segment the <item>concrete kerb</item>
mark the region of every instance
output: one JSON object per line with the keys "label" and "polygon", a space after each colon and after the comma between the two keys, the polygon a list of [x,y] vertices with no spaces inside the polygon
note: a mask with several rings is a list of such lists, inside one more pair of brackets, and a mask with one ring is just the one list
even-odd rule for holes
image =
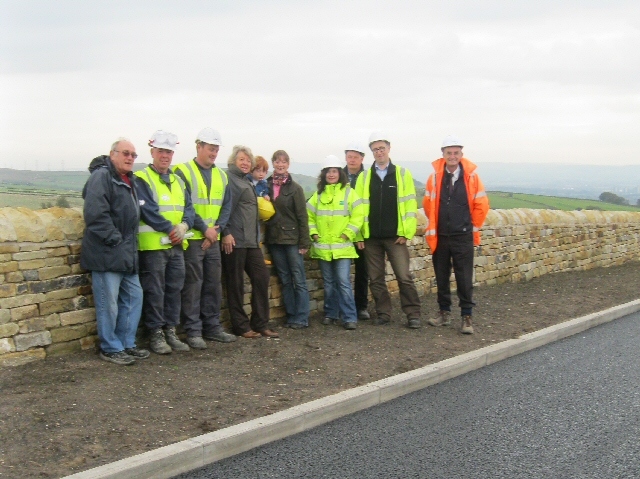
{"label": "concrete kerb", "polygon": [[640,310],[640,299],[619,306],[571,320],[531,333],[414,370],[310,402],[270,415],[196,437],[86,471],[67,476],[62,479],[166,479],[291,435],[304,431],[344,416],[376,405],[541,346],[586,330],[593,327],[622,317]]}

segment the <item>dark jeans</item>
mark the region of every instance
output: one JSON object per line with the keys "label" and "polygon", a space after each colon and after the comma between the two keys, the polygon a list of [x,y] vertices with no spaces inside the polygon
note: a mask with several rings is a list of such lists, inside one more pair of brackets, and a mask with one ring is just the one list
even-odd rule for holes
{"label": "dark jeans", "polygon": [[181,292],[185,277],[185,268],[182,244],[165,250],[149,251],[139,251],[139,258],[140,270],[139,275],[143,293],[143,308],[144,324],[149,330],[153,330],[165,327],[174,327],[178,325],[180,320]]}
{"label": "dark jeans", "polygon": [[291,245],[269,244],[268,246],[273,262],[282,285],[282,294],[286,312],[288,324],[299,324],[307,326],[310,310],[310,301],[305,272],[303,256],[299,252],[299,245]]}
{"label": "dark jeans", "polygon": [[356,252],[359,257],[354,259],[355,270],[354,289],[354,293],[356,308],[358,311],[367,309],[368,305],[368,286],[369,280],[367,271],[365,254],[364,250],[361,250],[356,247]]}
{"label": "dark jeans", "polygon": [[188,336],[210,336],[221,331],[220,318],[220,311],[222,294],[221,277],[221,255],[219,242],[214,243],[205,251],[201,250],[204,240],[189,240],[189,248],[184,251],[185,267],[186,274],[181,296],[182,300],[181,320],[184,329]]}
{"label": "dark jeans", "polygon": [[437,246],[432,258],[437,286],[437,299],[440,310],[451,311],[451,297],[450,280],[452,263],[457,287],[457,293],[462,314],[472,314],[472,309],[475,304],[472,299],[473,287],[473,266],[474,254],[473,235],[438,236]]}
{"label": "dark jeans", "polygon": [[[225,274],[227,289],[227,299],[233,331],[237,336],[252,330],[260,332],[266,330],[269,319],[269,300],[268,296],[269,272],[264,262],[264,257],[260,248],[234,248],[231,254],[222,253],[222,262]],[[249,276],[252,288],[251,299],[251,319],[244,310],[244,271]]]}
{"label": "dark jeans", "polygon": [[387,256],[397,280],[400,292],[401,307],[408,319],[420,319],[420,299],[410,271],[410,259],[407,244],[395,244],[396,238],[381,239],[370,238],[365,240],[365,254],[368,272],[370,279],[370,288],[375,301],[378,318],[390,318],[392,308],[390,295],[385,280],[385,255]]}

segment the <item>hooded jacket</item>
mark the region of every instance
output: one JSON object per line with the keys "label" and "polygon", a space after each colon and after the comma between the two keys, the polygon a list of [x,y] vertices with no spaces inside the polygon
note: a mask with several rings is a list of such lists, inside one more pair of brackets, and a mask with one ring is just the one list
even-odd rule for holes
{"label": "hooded jacket", "polygon": [[[89,167],[90,175],[83,189],[84,206],[83,213],[85,224],[85,229],[82,242],[80,267],[90,271],[107,271],[134,274],[138,272],[138,244],[137,237],[140,214],[138,199],[135,189],[124,181],[106,154],[93,159]],[[133,186],[133,175],[129,172],[127,176]]]}

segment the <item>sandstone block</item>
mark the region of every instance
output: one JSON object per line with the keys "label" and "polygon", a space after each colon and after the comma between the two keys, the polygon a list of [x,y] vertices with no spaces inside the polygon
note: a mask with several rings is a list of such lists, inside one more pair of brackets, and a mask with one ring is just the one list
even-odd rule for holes
{"label": "sandstone block", "polygon": [[0,298],[3,298],[12,297],[16,295],[16,291],[17,289],[15,284],[1,284],[0,287]]}
{"label": "sandstone block", "polygon": [[44,359],[46,357],[46,353],[44,349],[36,349],[27,351],[11,353],[0,356],[0,367],[9,366],[17,366],[21,365],[38,360]]}
{"label": "sandstone block", "polygon": [[0,325],[8,322],[11,320],[11,316],[10,311],[9,309],[0,309]]}
{"label": "sandstone block", "polygon": [[17,261],[24,261],[38,259],[43,259],[47,257],[46,251],[30,251],[28,252],[22,252],[16,253],[12,255],[13,259]]}
{"label": "sandstone block", "polygon": [[41,331],[37,332],[23,334],[19,334],[14,337],[14,341],[17,351],[24,351],[28,349],[41,346],[45,346],[51,344],[52,340],[52,334],[48,331]]}
{"label": "sandstone block", "polygon": [[71,274],[71,268],[65,264],[64,266],[60,266],[46,267],[39,270],[39,280],[45,280],[55,278],[65,275]]}
{"label": "sandstone block", "polygon": [[10,272],[5,274],[5,278],[6,282],[11,283],[18,283],[24,281],[24,276],[22,272],[18,271],[14,272]]}
{"label": "sandstone block", "polygon": [[61,312],[59,316],[61,325],[64,326],[83,323],[95,321],[96,317],[95,311],[94,307],[89,309],[83,309],[81,310],[62,313]]}
{"label": "sandstone block", "polygon": [[87,336],[82,338],[79,340],[80,344],[82,350],[87,350],[96,347],[96,345],[98,341],[98,336],[96,335],[90,335],[92,336]]}
{"label": "sandstone block", "polygon": [[43,317],[37,317],[23,320],[18,322],[19,332],[23,334],[37,331],[41,331],[46,330],[60,326],[60,320],[58,314],[53,314]]}
{"label": "sandstone block", "polygon": [[16,322],[25,319],[37,316],[39,315],[38,306],[34,304],[35,305],[30,305],[11,309],[11,317],[12,321]]}
{"label": "sandstone block", "polygon": [[38,294],[24,294],[22,295],[8,298],[0,299],[0,308],[13,308],[38,303],[44,300],[44,295]]}
{"label": "sandstone block", "polygon": [[60,257],[50,257],[52,258],[47,258],[44,260],[45,264],[46,267],[59,266],[66,265],[67,263],[64,258]]}
{"label": "sandstone block", "polygon": [[74,310],[75,306],[72,299],[66,299],[62,300],[57,300],[44,302],[40,303],[39,307],[41,317],[52,313],[56,313]]}
{"label": "sandstone block", "polygon": [[74,274],[80,274],[85,272],[85,270],[81,267],[79,263],[77,264],[71,264],[71,273]]}
{"label": "sandstone block", "polygon": [[81,243],[70,243],[68,247],[69,247],[70,253],[74,255],[79,255],[81,251]]}
{"label": "sandstone block", "polygon": [[18,266],[20,270],[34,270],[42,268],[46,266],[45,260],[41,259],[35,259],[37,260],[18,261]]}
{"label": "sandstone block", "polygon": [[4,338],[0,339],[0,355],[6,354],[15,351],[15,346],[14,342],[12,338]]}
{"label": "sandstone block", "polygon": [[87,335],[87,329],[85,325],[75,325],[73,326],[69,326],[53,329],[50,331],[51,337],[53,343],[59,343],[79,339]]}
{"label": "sandstone block", "polygon": [[0,338],[5,338],[11,336],[12,336],[18,333],[19,329],[18,325],[16,323],[10,322],[12,323],[8,323],[0,325]]}
{"label": "sandstone block", "polygon": [[0,263],[0,273],[6,273],[16,271],[18,271],[18,262],[14,261],[4,263]]}
{"label": "sandstone block", "polygon": [[81,352],[82,348],[79,340],[74,340],[68,342],[49,344],[45,349],[48,356],[57,356],[64,355]]}
{"label": "sandstone block", "polygon": [[80,255],[70,255],[66,256],[66,263],[70,265],[74,264],[78,264],[80,261]]}
{"label": "sandstone block", "polygon": [[0,254],[12,253],[19,252],[19,247],[17,244],[13,243],[2,243],[2,240],[0,240]]}
{"label": "sandstone block", "polygon": [[68,255],[70,251],[68,247],[64,246],[65,247],[60,247],[48,249],[46,252],[46,256],[51,257],[64,256]]}
{"label": "sandstone block", "polygon": [[77,288],[69,288],[55,291],[51,291],[45,294],[45,301],[58,300],[62,299],[66,299],[74,297],[77,295]]}

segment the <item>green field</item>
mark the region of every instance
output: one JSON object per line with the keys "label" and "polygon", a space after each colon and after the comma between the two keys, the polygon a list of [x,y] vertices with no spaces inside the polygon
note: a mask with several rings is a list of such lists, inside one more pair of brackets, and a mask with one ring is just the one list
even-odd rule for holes
{"label": "green field", "polygon": [[619,205],[594,200],[569,198],[553,196],[547,196],[517,193],[509,193],[493,191],[488,192],[490,204],[492,209],[509,209],[518,208],[541,209],[562,210],[567,211],[587,209],[610,211],[640,211],[640,208],[635,206]]}
{"label": "green field", "polygon": [[32,209],[41,209],[43,204],[51,204],[55,206],[57,201],[60,196],[64,196],[71,207],[82,207],[83,201],[78,191],[74,191],[62,190],[58,191],[54,190],[45,190],[22,188],[12,188],[0,187],[0,207],[24,207]]}

